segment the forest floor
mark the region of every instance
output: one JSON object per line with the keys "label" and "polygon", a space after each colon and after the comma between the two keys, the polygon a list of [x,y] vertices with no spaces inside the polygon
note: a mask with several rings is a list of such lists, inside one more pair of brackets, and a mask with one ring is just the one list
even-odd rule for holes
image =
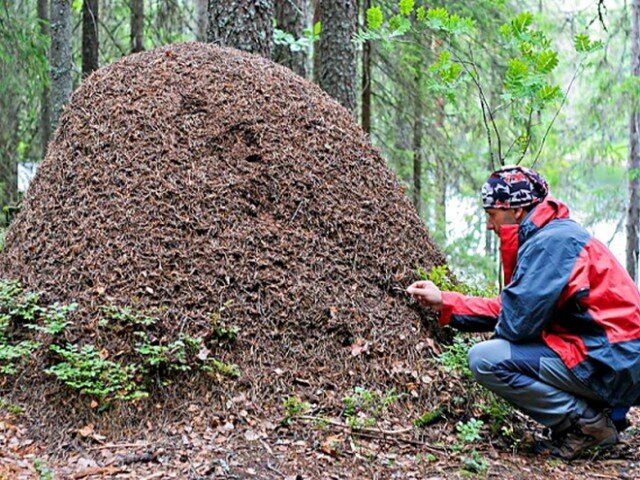
{"label": "forest floor", "polygon": [[176,478],[193,480],[258,478],[295,480],[299,479],[388,478],[452,479],[461,478],[542,479],[640,479],[640,409],[631,412],[633,426],[624,433],[620,444],[608,451],[596,452],[587,458],[567,462],[533,454],[534,430],[529,424],[521,438],[506,440],[504,436],[491,434],[485,425],[481,440],[461,445],[454,424],[444,421],[423,429],[420,435],[405,436],[410,429],[392,431],[365,429],[356,434],[339,421],[329,420],[321,424],[301,415],[285,426],[280,419],[262,419],[243,416],[205,420],[194,411],[190,423],[155,432],[151,426],[144,438],[112,442],[89,425],[62,439],[59,445],[43,445],[31,438],[18,412],[9,413],[6,407],[0,411],[0,479],[153,479]]}

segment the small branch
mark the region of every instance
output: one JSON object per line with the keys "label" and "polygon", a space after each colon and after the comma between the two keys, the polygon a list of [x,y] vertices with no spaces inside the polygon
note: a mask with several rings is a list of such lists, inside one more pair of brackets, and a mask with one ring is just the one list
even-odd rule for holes
{"label": "small branch", "polygon": [[317,421],[328,424],[347,429],[355,431],[370,433],[380,433],[386,435],[396,435],[405,433],[413,431],[413,427],[406,428],[395,430],[389,430],[366,428],[359,428],[355,429],[349,425],[329,419],[314,416],[306,415],[302,415],[295,418],[306,420]]}
{"label": "small branch", "polygon": [[102,475],[114,475],[120,473],[126,472],[126,470],[122,468],[114,467],[91,467],[75,473],[70,477],[74,480],[84,478],[89,476]]}
{"label": "small branch", "polygon": [[404,437],[401,434],[413,431],[414,427],[394,430],[389,430],[366,428],[355,428],[340,422],[313,416],[304,415],[297,417],[302,420],[321,421],[324,423],[349,431],[350,434],[365,438],[386,441],[400,442],[417,446],[436,454],[440,454],[447,453],[445,449],[440,449],[432,446],[424,442]]}
{"label": "small branch", "polygon": [[536,163],[539,158],[548,135],[559,114],[566,102],[568,95],[577,76],[582,67],[582,63],[580,63],[576,69],[566,91],[561,103],[559,107],[555,113],[544,134],[540,146],[536,155],[531,165],[531,168],[534,168]]}
{"label": "small branch", "polygon": [[515,165],[519,165],[522,160],[526,154],[527,151],[531,143],[531,129],[532,123],[533,105],[531,105],[528,118],[527,120],[526,127],[527,142],[518,159]]}
{"label": "small branch", "polygon": [[98,450],[109,449],[126,448],[145,447],[149,445],[149,442],[145,442],[141,443],[133,443],[111,444],[107,444],[88,448],[88,450]]}

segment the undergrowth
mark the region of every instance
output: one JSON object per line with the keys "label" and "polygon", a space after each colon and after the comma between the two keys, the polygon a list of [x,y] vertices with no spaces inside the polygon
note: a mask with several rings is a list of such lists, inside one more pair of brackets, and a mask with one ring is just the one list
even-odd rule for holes
{"label": "undergrowth", "polygon": [[238,378],[240,374],[238,367],[215,358],[211,353],[219,348],[232,345],[236,340],[238,329],[222,324],[219,311],[211,315],[211,327],[208,334],[196,337],[181,333],[174,339],[165,339],[159,326],[159,318],[151,311],[137,311],[127,306],[105,305],[100,310],[102,315],[96,326],[104,335],[95,335],[96,339],[117,336],[119,348],[110,350],[105,342],[95,344],[80,342],[68,331],[76,304],[63,305],[56,303],[46,306],[41,305],[41,295],[23,289],[19,282],[0,280],[0,376],[13,376],[37,357],[43,359],[43,371],[73,390],[93,399],[102,410],[116,401],[130,401],[149,396],[150,388],[169,384],[178,374],[189,371],[197,371],[220,380],[224,377]]}

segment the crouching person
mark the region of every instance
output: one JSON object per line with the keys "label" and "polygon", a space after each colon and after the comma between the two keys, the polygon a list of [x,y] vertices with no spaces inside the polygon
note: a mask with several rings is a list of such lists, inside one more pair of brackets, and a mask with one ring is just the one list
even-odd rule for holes
{"label": "crouching person", "polygon": [[503,168],[491,174],[482,191],[482,201],[488,217],[487,227],[499,236],[505,287],[497,298],[491,299],[467,296],[452,292],[442,292],[430,281],[419,281],[408,287],[407,292],[421,304],[440,311],[440,323],[465,331],[494,331],[492,339],[475,345],[469,352],[470,369],[478,382],[550,430],[551,438],[543,444],[553,456],[570,460],[591,447],[617,444],[619,431],[627,427],[626,414],[630,406],[640,404],[640,294],[632,279],[607,248],[569,217],[569,210],[562,202],[549,196],[547,182],[534,170],[518,166]]}

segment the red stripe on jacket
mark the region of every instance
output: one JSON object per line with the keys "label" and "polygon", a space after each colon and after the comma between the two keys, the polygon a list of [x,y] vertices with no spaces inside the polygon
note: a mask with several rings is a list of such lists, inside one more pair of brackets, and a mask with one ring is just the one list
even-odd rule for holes
{"label": "red stripe on jacket", "polygon": [[[600,241],[593,237],[585,246],[577,260],[568,282],[558,302],[559,307],[582,291],[586,295],[577,300],[596,323],[602,327],[609,342],[614,343],[640,339],[640,324],[636,321],[640,314],[640,294],[625,270]],[[587,357],[587,349],[580,336],[569,333],[556,323],[551,323],[542,334],[544,342],[557,353],[568,367],[572,368]]]}

